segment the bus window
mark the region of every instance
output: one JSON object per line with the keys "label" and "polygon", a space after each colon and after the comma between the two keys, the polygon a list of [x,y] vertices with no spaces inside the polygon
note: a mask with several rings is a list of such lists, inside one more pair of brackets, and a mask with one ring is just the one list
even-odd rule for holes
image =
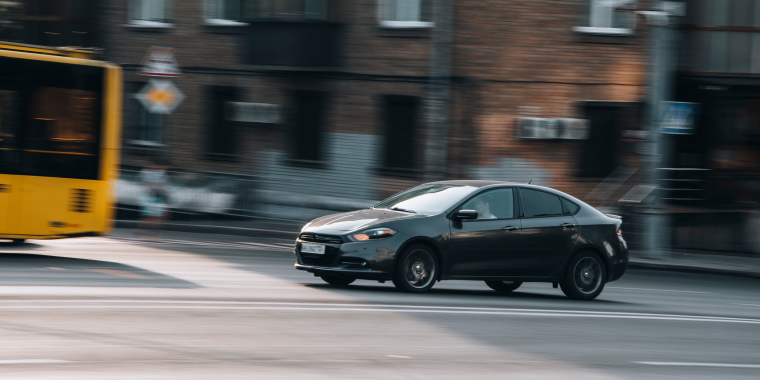
{"label": "bus window", "polygon": [[29,126],[26,130],[23,142],[23,169],[26,174],[89,179],[95,179],[97,175],[99,125],[97,123],[99,100],[95,92],[82,90],[48,87],[38,87],[30,98],[29,107]]}
{"label": "bus window", "polygon": [[4,70],[0,72],[0,138],[0,148],[3,152],[0,156],[0,173],[85,179],[98,179],[101,127],[101,113],[104,69],[98,67],[0,57],[0,65]]}
{"label": "bus window", "polygon": [[18,106],[18,96],[17,92],[4,90],[0,90],[0,173],[14,173],[18,170],[19,156],[17,149],[17,136],[18,122],[17,118]]}

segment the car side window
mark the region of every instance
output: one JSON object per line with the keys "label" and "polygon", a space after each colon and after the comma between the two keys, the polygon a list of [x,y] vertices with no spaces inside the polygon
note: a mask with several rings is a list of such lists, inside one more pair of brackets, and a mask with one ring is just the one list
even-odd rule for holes
{"label": "car side window", "polygon": [[467,209],[479,211],[477,220],[494,219],[511,219],[515,217],[514,206],[514,189],[509,188],[488,191],[478,195],[466,202],[460,209]]}
{"label": "car side window", "polygon": [[528,189],[520,189],[524,216],[525,218],[551,216],[561,216],[563,213],[562,205],[559,197],[555,195],[540,191]]}
{"label": "car side window", "polygon": [[564,198],[561,198],[562,203],[564,208],[564,213],[570,215],[574,215],[580,210],[580,206],[579,206],[572,202]]}

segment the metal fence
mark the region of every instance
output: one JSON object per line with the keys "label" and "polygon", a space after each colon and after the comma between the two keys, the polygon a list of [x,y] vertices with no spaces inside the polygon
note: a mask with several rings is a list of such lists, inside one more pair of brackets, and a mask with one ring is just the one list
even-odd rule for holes
{"label": "metal fence", "polygon": [[[240,217],[252,217],[257,216],[257,206],[256,187],[258,182],[257,177],[224,173],[180,171],[167,171],[167,202],[172,211],[187,214],[206,215],[210,214]],[[139,179],[139,170],[131,169],[121,169],[118,184],[117,196],[119,207],[124,208],[139,207],[141,196],[145,190]]]}
{"label": "metal fence", "polygon": [[[309,194],[303,192],[289,191],[282,186],[272,188],[271,183],[274,179],[270,176],[266,177],[213,172],[167,171],[167,203],[174,214],[204,217],[217,217],[248,218],[293,222],[301,222],[332,213],[367,208],[377,203],[377,201],[358,199],[342,196],[333,196]],[[138,169],[122,168],[117,187],[117,204],[120,211],[133,212],[139,210],[141,194],[146,191],[140,180]]]}

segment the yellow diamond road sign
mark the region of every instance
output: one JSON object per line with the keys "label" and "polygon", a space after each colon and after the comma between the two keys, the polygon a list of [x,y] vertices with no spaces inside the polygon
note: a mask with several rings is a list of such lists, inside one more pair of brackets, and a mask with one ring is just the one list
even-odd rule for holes
{"label": "yellow diamond road sign", "polygon": [[184,100],[185,96],[170,80],[152,79],[134,96],[149,112],[157,114],[171,114],[176,108]]}

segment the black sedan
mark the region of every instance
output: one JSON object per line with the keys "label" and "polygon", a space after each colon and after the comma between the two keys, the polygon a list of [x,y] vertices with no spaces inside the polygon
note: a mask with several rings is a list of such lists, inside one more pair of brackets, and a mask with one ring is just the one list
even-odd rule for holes
{"label": "black sedan", "polygon": [[331,284],[347,285],[357,279],[384,281],[391,279],[397,288],[411,292],[423,292],[432,288],[437,280],[479,280],[499,292],[512,292],[524,282],[548,282],[560,287],[567,296],[574,299],[589,300],[596,298],[602,291],[606,282],[617,280],[624,274],[628,261],[628,249],[620,229],[622,218],[604,214],[574,197],[553,189],[533,185],[491,181],[444,181],[424,184],[399,193],[369,209],[326,216],[313,220],[304,226],[295,244],[296,269],[310,272]]}

